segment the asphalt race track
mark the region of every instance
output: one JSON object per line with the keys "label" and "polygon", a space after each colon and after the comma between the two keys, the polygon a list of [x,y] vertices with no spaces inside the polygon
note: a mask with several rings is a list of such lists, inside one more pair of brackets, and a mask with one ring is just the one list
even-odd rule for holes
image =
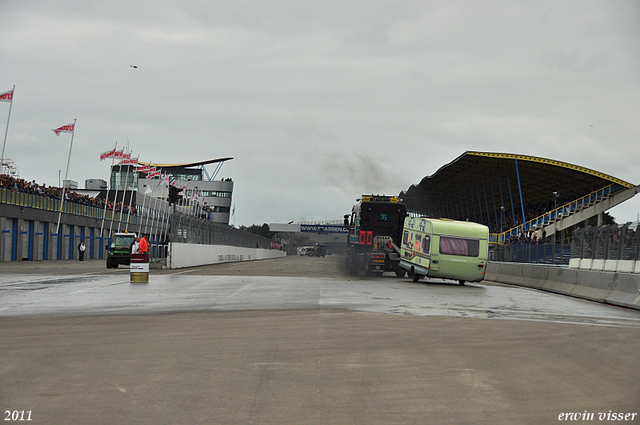
{"label": "asphalt race track", "polygon": [[35,424],[547,424],[594,413],[593,423],[619,413],[625,423],[640,423],[640,312],[532,290],[484,282],[462,286],[442,281],[413,283],[409,278],[349,276],[338,255],[322,258],[297,257],[178,270],[152,270],[149,283],[129,283],[129,269],[105,269],[103,261],[68,262],[0,263],[0,407],[8,424],[21,415]]}

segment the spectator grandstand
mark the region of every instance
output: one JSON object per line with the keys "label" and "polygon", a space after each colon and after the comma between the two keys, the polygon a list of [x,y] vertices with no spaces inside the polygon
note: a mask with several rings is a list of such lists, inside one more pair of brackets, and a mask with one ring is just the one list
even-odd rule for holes
{"label": "spectator grandstand", "polygon": [[[5,189],[16,192],[22,193],[26,193],[52,199],[61,199],[62,189],[57,187],[36,184],[35,180],[30,182],[23,179],[15,178],[8,175],[0,175],[0,189]],[[65,192],[65,202],[69,202],[77,204],[101,208],[105,208],[105,202],[108,203],[106,207],[108,211],[121,211],[126,214],[137,215],[137,209],[132,206],[124,205],[120,202],[113,203],[98,196],[94,197],[77,193],[67,189]]]}
{"label": "spectator grandstand", "polygon": [[410,215],[425,216],[474,221],[487,225],[491,230],[493,242],[535,242],[582,222],[593,216],[599,216],[608,209],[634,196],[638,191],[638,187],[626,181],[584,167],[545,158],[513,154],[468,151],[430,176],[424,177],[420,183],[399,194],[399,198],[406,204]]}

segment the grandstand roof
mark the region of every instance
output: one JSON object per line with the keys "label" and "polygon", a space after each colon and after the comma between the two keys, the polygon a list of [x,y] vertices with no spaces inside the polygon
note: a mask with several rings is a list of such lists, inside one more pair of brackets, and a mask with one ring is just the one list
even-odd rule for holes
{"label": "grandstand roof", "polygon": [[433,216],[446,216],[443,211],[461,211],[460,215],[466,215],[475,208],[493,217],[495,209],[499,209],[501,205],[510,211],[512,202],[517,215],[521,211],[520,192],[524,206],[550,202],[553,206],[554,197],[553,192],[558,192],[561,200],[570,201],[612,184],[615,189],[635,187],[634,185],[620,179],[588,168],[550,159],[516,154],[467,151],[450,163],[442,167],[431,176],[424,177],[420,183],[411,187],[399,195],[410,211]]}
{"label": "grandstand roof", "polygon": [[189,163],[162,164],[146,162],[139,162],[139,164],[144,165],[150,165],[161,168],[171,168],[190,167],[194,167],[202,165],[203,166],[208,164],[215,163],[223,162],[234,159],[233,157],[224,157],[226,158],[221,158]]}

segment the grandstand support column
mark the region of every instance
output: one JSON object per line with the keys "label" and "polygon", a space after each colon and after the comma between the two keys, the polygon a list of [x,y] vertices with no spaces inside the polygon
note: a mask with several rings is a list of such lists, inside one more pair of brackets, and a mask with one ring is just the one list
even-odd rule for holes
{"label": "grandstand support column", "polygon": [[[469,188],[469,196],[471,199],[471,203],[473,210],[474,222],[477,222],[477,218],[475,206],[475,202],[473,198],[473,189],[470,185]],[[465,189],[465,197],[466,195],[466,187]]]}
{"label": "grandstand support column", "polygon": [[[466,194],[466,189],[463,185],[462,188],[464,191],[464,197],[466,201],[467,213],[466,217],[469,222],[471,220],[471,216],[469,204],[469,199]],[[461,197],[462,195],[462,190],[461,192]]]}
{"label": "grandstand support column", "polygon": [[495,226],[497,227],[499,222],[498,217],[498,209],[496,203],[496,198],[493,183],[491,171],[489,168],[489,172],[490,186],[493,204],[494,213],[495,217]]}
{"label": "grandstand support column", "polygon": [[513,222],[514,227],[517,223],[515,215],[515,210],[513,202],[513,196],[510,181],[508,166],[505,164],[507,179],[511,207],[512,216]]}
{"label": "grandstand support column", "polygon": [[0,217],[0,262],[4,261],[5,259],[5,249],[7,245],[5,239],[11,236],[8,232],[5,232],[6,226],[6,217]]}
{"label": "grandstand support column", "polygon": [[482,210],[481,199],[480,195],[479,184],[477,174],[475,177],[477,194],[478,204],[480,215],[480,219],[481,219],[480,223],[485,224]]}
{"label": "grandstand support column", "polygon": [[514,158],[516,173],[517,180],[518,184],[518,187],[520,198],[521,207],[522,211],[523,223],[526,223],[526,216],[524,208],[521,185],[521,181],[520,179],[518,166],[517,159]]}
{"label": "grandstand support column", "polygon": [[483,189],[485,201],[485,205],[487,209],[487,225],[491,230],[491,218],[489,205],[485,181],[484,174],[482,174]]}
{"label": "grandstand support column", "polygon": [[603,212],[601,212],[597,214],[597,227],[598,227],[602,226],[603,220]]}
{"label": "grandstand support column", "polygon": [[16,251],[16,256],[15,260],[18,262],[21,262],[23,257],[23,245],[24,247],[23,238],[23,233],[25,224],[25,220],[21,219],[17,219],[17,238],[13,239],[16,241],[15,253]]}

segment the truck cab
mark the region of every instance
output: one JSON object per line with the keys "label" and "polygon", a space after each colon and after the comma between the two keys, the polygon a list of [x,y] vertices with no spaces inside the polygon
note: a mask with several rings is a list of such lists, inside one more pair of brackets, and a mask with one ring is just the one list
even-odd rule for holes
{"label": "truck cab", "polygon": [[393,271],[399,276],[404,275],[404,270],[399,266],[400,256],[398,247],[404,220],[407,215],[406,206],[394,197],[375,195],[363,195],[354,206],[350,216],[345,216],[345,226],[349,231],[347,242],[345,264],[351,274],[356,274],[363,270],[366,274],[380,275],[387,271]]}

